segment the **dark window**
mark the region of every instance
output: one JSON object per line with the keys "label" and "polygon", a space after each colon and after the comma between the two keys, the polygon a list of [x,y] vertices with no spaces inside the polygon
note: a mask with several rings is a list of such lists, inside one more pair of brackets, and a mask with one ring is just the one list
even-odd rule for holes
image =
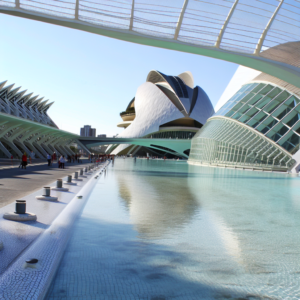
{"label": "dark window", "polygon": [[177,80],[183,92],[184,98],[189,98],[188,93],[186,87],[186,86],[181,79],[182,78],[176,77]]}
{"label": "dark window", "polygon": [[171,76],[170,77],[170,78],[175,88],[176,93],[178,96],[178,97],[182,98],[183,96],[182,91],[180,87],[178,82],[177,81],[175,77]]}

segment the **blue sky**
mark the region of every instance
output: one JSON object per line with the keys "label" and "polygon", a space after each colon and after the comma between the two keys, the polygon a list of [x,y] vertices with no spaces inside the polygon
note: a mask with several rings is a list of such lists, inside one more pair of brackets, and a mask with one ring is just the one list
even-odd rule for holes
{"label": "blue sky", "polygon": [[125,109],[130,100],[134,97],[138,86],[145,82],[148,72],[153,69],[169,75],[176,75],[186,71],[191,71],[194,77],[195,84],[201,86],[206,92],[215,106],[238,66],[238,65],[202,56],[134,44],[80,31],[30,20],[0,14],[0,25],[2,29],[1,34],[1,65],[0,82],[8,80],[8,84],[16,83],[15,87],[22,86],[22,88],[56,102],[48,112],[59,128],[79,134],[80,127],[86,124],[91,125],[97,129],[97,134],[105,134],[111,136],[124,130],[115,126],[121,120],[119,113]]}

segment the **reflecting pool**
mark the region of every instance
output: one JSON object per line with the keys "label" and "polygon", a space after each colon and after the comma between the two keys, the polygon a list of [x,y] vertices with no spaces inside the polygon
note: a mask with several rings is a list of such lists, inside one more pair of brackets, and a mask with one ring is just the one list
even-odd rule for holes
{"label": "reflecting pool", "polygon": [[105,175],[100,178],[87,203],[81,217],[77,223],[55,278],[49,290],[48,299],[148,299],[152,300],[179,299],[300,299],[300,178],[289,175],[203,167],[189,165],[185,162],[152,160],[116,159],[114,166],[110,165]]}

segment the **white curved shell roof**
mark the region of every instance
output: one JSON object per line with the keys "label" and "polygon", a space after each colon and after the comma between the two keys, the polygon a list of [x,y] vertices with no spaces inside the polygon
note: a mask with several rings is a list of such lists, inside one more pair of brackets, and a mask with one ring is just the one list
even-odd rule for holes
{"label": "white curved shell roof", "polygon": [[[179,98],[176,89],[172,92],[174,86],[170,86],[167,95],[165,89],[162,90],[159,83],[163,80],[165,80],[165,84],[170,81],[174,85],[170,78],[176,79],[176,76],[169,76],[156,71],[150,71],[147,77],[147,82],[143,83],[137,90],[135,97],[135,110],[136,116],[132,123],[117,137],[130,138],[143,137],[160,130],[160,126],[166,123],[186,117],[191,118],[202,124],[215,112],[209,98],[201,88],[197,86],[194,90],[190,88],[185,84],[190,98]],[[116,154],[130,145],[120,145],[111,153]],[[188,107],[188,115],[186,110],[180,110],[183,106]],[[174,94],[170,100],[171,93]],[[180,106],[181,102],[184,105]]]}

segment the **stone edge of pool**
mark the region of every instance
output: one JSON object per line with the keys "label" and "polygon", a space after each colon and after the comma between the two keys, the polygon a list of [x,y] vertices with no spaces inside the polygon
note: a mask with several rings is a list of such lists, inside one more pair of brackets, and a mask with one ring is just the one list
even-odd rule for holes
{"label": "stone edge of pool", "polygon": [[[54,220],[49,227],[40,234],[34,240],[26,249],[22,251],[12,264],[6,269],[0,277],[0,299],[43,299],[46,295],[58,267],[60,261],[68,242],[70,236],[72,232],[72,228],[75,222],[85,205],[91,192],[98,181],[93,173],[91,178],[88,179],[83,187],[75,192],[71,200]],[[37,263],[33,264],[26,263],[26,260],[35,259],[39,259]],[[82,196],[82,200],[77,198],[78,194]],[[109,164],[105,164],[100,167],[105,167]]]}

